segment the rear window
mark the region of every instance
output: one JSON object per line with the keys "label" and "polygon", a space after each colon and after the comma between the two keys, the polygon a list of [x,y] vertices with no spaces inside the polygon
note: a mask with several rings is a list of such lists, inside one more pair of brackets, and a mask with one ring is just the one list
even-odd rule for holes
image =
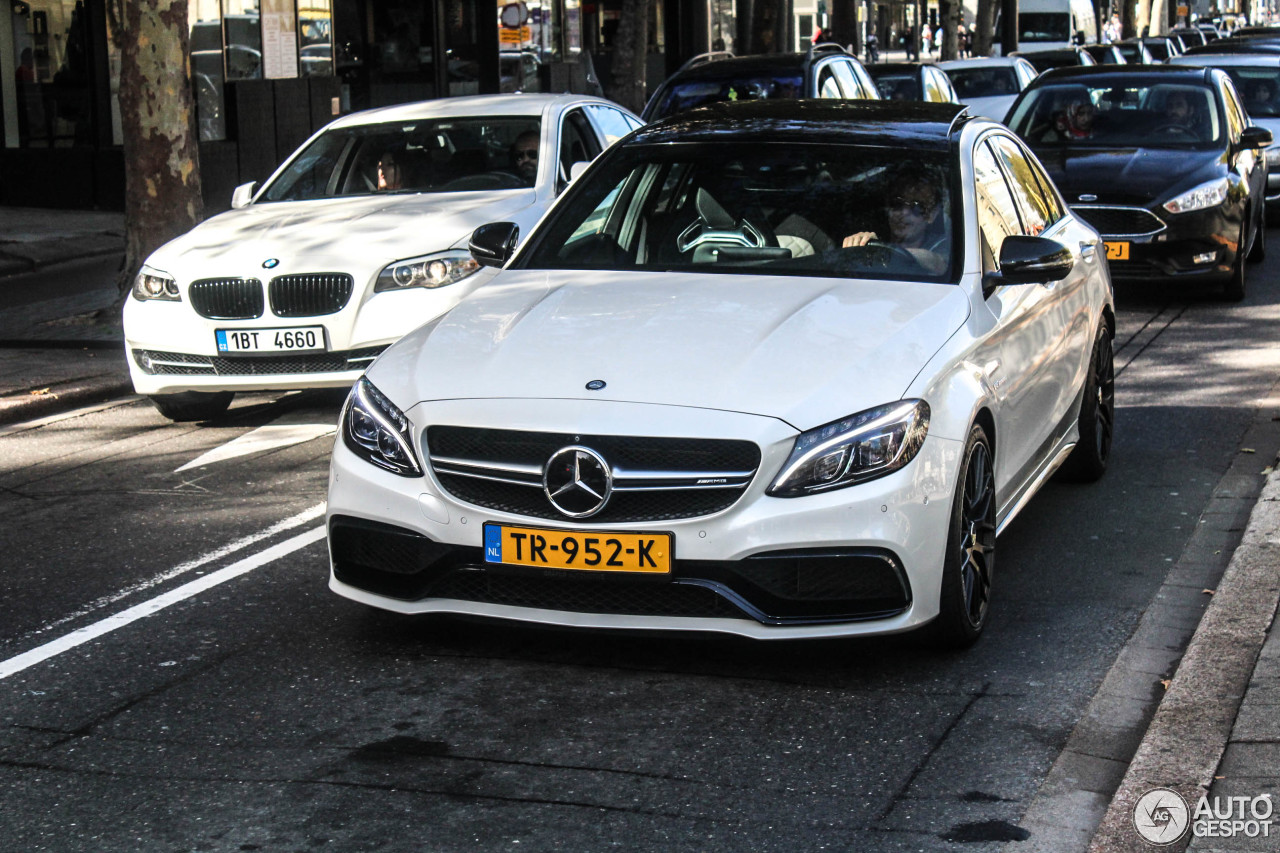
{"label": "rear window", "polygon": [[649,119],[651,121],[716,102],[776,99],[792,99],[804,97],[803,75],[798,71],[784,71],[774,74],[748,75],[735,75],[673,82],[664,92]]}
{"label": "rear window", "polygon": [[1016,94],[1019,90],[1014,69],[1007,66],[957,69],[947,71],[959,98],[995,97]]}

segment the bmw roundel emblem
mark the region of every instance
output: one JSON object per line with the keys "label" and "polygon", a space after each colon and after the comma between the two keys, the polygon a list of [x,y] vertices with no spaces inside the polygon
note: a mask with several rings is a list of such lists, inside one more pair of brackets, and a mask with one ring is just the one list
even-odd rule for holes
{"label": "bmw roundel emblem", "polygon": [[273,258],[269,258],[262,263],[262,267],[265,269],[274,269],[280,263],[279,259]]}
{"label": "bmw roundel emblem", "polygon": [[587,390],[594,391],[600,390],[606,387],[606,381],[597,379],[588,382],[585,386]]}

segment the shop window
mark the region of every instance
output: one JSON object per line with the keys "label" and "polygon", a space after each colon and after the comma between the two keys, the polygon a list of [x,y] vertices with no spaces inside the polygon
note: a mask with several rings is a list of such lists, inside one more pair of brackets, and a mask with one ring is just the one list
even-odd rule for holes
{"label": "shop window", "polygon": [[14,54],[18,62],[16,71],[19,144],[24,147],[58,147],[93,146],[96,140],[90,75],[91,59],[91,34],[84,6],[80,0],[25,0],[12,5]]}
{"label": "shop window", "polygon": [[300,72],[303,76],[330,75],[334,73],[333,53],[332,10],[330,0],[300,0],[298,8],[298,30],[300,49]]}
{"label": "shop window", "polygon": [[191,79],[200,142],[226,139],[224,89],[223,32],[219,0],[189,0],[188,9],[191,28],[189,39]]}

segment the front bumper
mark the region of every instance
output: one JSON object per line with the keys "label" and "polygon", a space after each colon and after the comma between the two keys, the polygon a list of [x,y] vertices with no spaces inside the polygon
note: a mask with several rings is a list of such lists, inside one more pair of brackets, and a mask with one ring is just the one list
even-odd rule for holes
{"label": "front bumper", "polygon": [[1145,233],[1119,232],[1106,227],[1111,216],[1122,210],[1138,211],[1138,208],[1074,206],[1073,211],[1096,228],[1110,251],[1114,245],[1123,245],[1128,258],[1108,257],[1108,264],[1112,279],[1116,281],[1156,281],[1185,280],[1218,283],[1229,279],[1238,254],[1241,225],[1240,206],[1230,201],[1213,209],[1182,214],[1173,214],[1157,209],[1151,218],[1158,221],[1160,227]]}
{"label": "front bumper", "polygon": [[[887,477],[837,491],[793,499],[773,498],[763,494],[795,442],[795,431],[774,419],[714,412],[718,437],[751,438],[762,449],[761,467],[741,498],[726,510],[700,517],[592,526],[591,531],[666,531],[674,536],[673,573],[659,577],[515,567],[484,562],[483,526],[493,522],[582,531],[584,525],[515,515],[462,502],[441,488],[434,476],[403,478],[379,469],[354,455],[339,438],[332,458],[328,511],[332,590],[361,603],[405,614],[450,613],[573,627],[724,632],[759,639],[861,635],[906,631],[936,617],[953,480],[961,451],[959,443],[930,436],[911,464]],[[605,434],[613,413],[666,408],[601,402],[590,408],[600,421],[578,420],[574,431]],[[674,435],[691,434],[669,410],[658,421]],[[513,414],[511,421],[528,424],[528,418]],[[685,418],[707,420],[706,411]]]}

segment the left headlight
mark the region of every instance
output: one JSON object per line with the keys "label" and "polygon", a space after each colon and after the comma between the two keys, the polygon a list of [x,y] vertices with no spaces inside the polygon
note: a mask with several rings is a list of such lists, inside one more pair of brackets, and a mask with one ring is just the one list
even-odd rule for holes
{"label": "left headlight", "polygon": [[172,276],[144,265],[140,270],[135,279],[132,290],[132,296],[140,301],[154,300],[171,301],[181,301],[179,290],[175,280]]}
{"label": "left headlight", "polygon": [[1202,184],[1186,192],[1167,202],[1163,206],[1168,212],[1177,214],[1200,210],[1219,205],[1226,199],[1229,185],[1227,178],[1220,178]]}
{"label": "left headlight", "polygon": [[417,477],[423,474],[412,447],[411,424],[405,415],[370,382],[362,376],[353,387],[342,414],[342,431],[345,444],[352,451],[374,465],[404,477]]}
{"label": "left headlight", "polygon": [[803,433],[798,437],[787,461],[766,493],[776,497],[795,497],[847,486],[884,476],[905,466],[918,453],[928,431],[930,408],[924,400],[905,400],[865,411]]}
{"label": "left headlight", "polygon": [[380,272],[375,285],[375,292],[398,290],[414,287],[437,288],[453,284],[480,270],[480,266],[467,251],[457,250],[397,261],[389,265]]}

